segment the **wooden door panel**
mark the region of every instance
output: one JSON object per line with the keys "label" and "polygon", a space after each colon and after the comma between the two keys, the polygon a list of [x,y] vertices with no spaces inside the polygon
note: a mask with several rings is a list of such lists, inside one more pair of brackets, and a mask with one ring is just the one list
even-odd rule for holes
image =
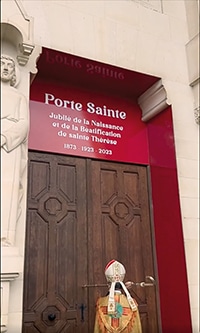
{"label": "wooden door panel", "polygon": [[[87,280],[86,258],[87,256],[86,239],[87,235],[86,228],[86,210],[85,199],[86,195],[85,166],[85,159],[69,158],[62,156],[48,154],[34,153],[29,153],[29,167],[28,206],[26,249],[24,308],[24,328],[23,332],[46,332],[50,333],[63,332],[69,333],[80,332],[88,333],[84,325],[81,321],[79,306],[83,301],[82,296],[82,286]],[[51,314],[56,318],[49,317]]]}
{"label": "wooden door panel", "polygon": [[[90,251],[89,260],[89,285],[100,284],[105,282],[104,270],[105,266],[110,260],[115,259],[123,263],[127,271],[126,280],[137,281],[144,281],[147,275],[154,276],[154,271],[152,258],[151,237],[151,233],[149,217],[147,180],[146,167],[140,167],[132,165],[95,161],[90,161],[88,173],[94,176],[88,179],[91,194],[89,198],[90,214],[89,227],[89,247]],[[148,290],[137,286],[133,291],[133,296],[137,300],[141,314],[142,324],[144,333],[157,333],[156,301],[154,288]],[[105,295],[108,290],[101,288],[89,288],[89,297],[91,305],[96,301],[100,294]],[[89,317],[94,318],[94,308],[90,306],[90,312]],[[92,320],[89,332],[92,332],[93,321]]]}
{"label": "wooden door panel", "polygon": [[[146,167],[120,163],[108,162],[44,153],[29,152],[28,214],[27,219],[24,300],[24,319],[23,333],[93,333],[96,301],[98,297],[107,293],[107,287],[89,287],[83,288],[84,285],[105,284],[104,266],[112,259],[118,260],[124,264],[127,272],[125,280],[144,281],[147,275],[154,276],[151,233],[149,214]],[[155,287],[148,288],[134,287],[132,294],[139,304],[143,333],[158,333]],[[54,319],[50,320],[48,315],[55,315]]]}

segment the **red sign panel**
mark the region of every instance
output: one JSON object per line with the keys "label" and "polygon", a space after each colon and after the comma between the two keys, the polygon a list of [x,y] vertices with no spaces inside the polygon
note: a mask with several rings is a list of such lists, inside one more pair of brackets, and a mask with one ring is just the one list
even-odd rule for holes
{"label": "red sign panel", "polygon": [[117,161],[138,163],[143,164],[148,164],[148,156],[146,126],[141,120],[141,112],[137,104],[131,100],[93,91],[89,91],[75,87],[70,87],[57,82],[49,83],[41,81],[37,81],[33,87],[32,95],[36,96],[35,101],[30,101],[30,122],[29,149],[39,150],[65,154]]}

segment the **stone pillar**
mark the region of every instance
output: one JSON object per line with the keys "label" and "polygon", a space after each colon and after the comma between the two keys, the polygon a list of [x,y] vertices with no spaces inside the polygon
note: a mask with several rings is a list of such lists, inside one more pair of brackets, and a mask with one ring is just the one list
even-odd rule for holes
{"label": "stone pillar", "polygon": [[31,77],[37,73],[36,62],[42,49],[33,43],[33,22],[25,13],[19,1],[6,1],[2,0],[1,46],[1,99],[2,103],[1,116],[1,187],[2,194],[1,233],[1,252],[2,256],[1,283],[1,300],[2,304],[1,319],[1,332],[10,332],[21,333],[22,325],[23,289],[23,274],[24,260],[26,213],[27,177],[28,138],[29,128],[29,94]]}

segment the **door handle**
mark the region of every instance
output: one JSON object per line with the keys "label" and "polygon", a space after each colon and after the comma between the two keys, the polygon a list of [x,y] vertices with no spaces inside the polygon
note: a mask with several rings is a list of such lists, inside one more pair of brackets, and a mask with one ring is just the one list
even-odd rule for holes
{"label": "door handle", "polygon": [[93,284],[89,285],[85,284],[86,285],[82,285],[82,288],[88,288],[103,287],[108,287],[108,284]]}
{"label": "door handle", "polygon": [[[141,282],[140,285],[141,287],[145,287],[154,286],[156,285],[156,283],[155,279],[151,276],[146,276],[145,279],[146,282]],[[147,282],[148,280],[152,282]]]}
{"label": "door handle", "polygon": [[81,322],[84,322],[84,312],[86,308],[86,306],[82,303],[79,307],[79,308],[81,311]]}
{"label": "door handle", "polygon": [[[133,285],[143,287],[155,286],[156,284],[156,283],[155,279],[151,276],[147,276],[146,275],[145,280],[146,281],[138,282],[127,281],[125,284],[128,289],[132,287]],[[93,284],[89,285],[85,284],[86,285],[82,285],[82,288],[87,288],[104,287],[108,287],[108,284]]]}
{"label": "door handle", "polygon": [[151,276],[146,276],[145,279],[146,280],[141,282],[137,282],[127,281],[125,284],[128,289],[129,289],[133,286],[147,287],[151,287],[156,285],[156,283],[155,279]]}

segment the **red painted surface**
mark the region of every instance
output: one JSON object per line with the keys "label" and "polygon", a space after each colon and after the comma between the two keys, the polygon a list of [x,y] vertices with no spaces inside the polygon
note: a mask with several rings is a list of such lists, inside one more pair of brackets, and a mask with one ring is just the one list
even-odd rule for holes
{"label": "red painted surface", "polygon": [[171,108],[169,108],[153,119],[147,125],[148,130],[149,152],[152,192],[154,223],[159,281],[161,315],[162,325],[162,333],[188,333],[192,332],[191,325],[189,299],[187,283],[187,277],[184,248],[182,227],[178,187],[173,130],[172,121]]}
{"label": "red painted surface", "polygon": [[[75,99],[74,91],[78,92],[84,104],[91,95],[98,104],[102,99],[113,106],[124,108],[128,110],[132,107],[134,116],[132,120],[134,131],[126,133],[127,138],[123,143],[125,152],[128,146],[129,153],[124,156],[121,148],[120,155],[114,155],[115,160],[121,161],[131,155],[130,161],[134,163],[149,164],[150,168],[152,191],[152,201],[157,260],[162,329],[162,333],[192,333],[187,279],[180,209],[173,129],[173,124],[170,107],[146,124],[140,121],[141,114],[136,104],[137,98],[160,78],[158,78],[139,73],[133,72],[55,51],[44,49],[38,64],[39,73],[31,88],[31,100],[39,102],[31,104],[31,108],[38,114],[36,118],[48,107],[52,110],[53,106],[44,105],[44,92],[48,86],[49,92],[62,95],[69,94]],[[33,137],[30,138],[30,148],[37,149],[43,140],[51,140],[51,131],[45,130],[49,125],[45,124],[46,118],[32,127]],[[133,150],[131,148],[131,142],[127,143],[131,137]],[[134,120],[137,125],[134,129]],[[64,92],[63,86],[67,87]],[[36,116],[31,113],[32,118]]]}
{"label": "red painted surface", "polygon": [[71,85],[79,85],[88,89],[96,90],[97,92],[102,91],[107,92],[111,95],[112,94],[136,99],[138,97],[156,82],[160,78],[128,70],[102,63],[97,62],[80,57],[44,48],[41,56],[38,62],[38,68],[40,77],[45,77],[47,81],[51,78],[60,82],[70,82]]}
{"label": "red painted surface", "polygon": [[[147,134],[145,124],[141,122],[141,112],[137,104],[130,100],[118,97],[110,96],[102,92],[100,93],[69,86],[65,84],[51,83],[36,79],[32,87],[31,95],[34,100],[30,102],[30,122],[29,149],[45,151],[93,158],[142,164],[148,164]],[[110,126],[113,128],[102,127],[103,125]],[[63,108],[64,104],[70,107]],[[66,104],[64,100],[70,102]],[[118,126],[117,129],[112,126]]]}

